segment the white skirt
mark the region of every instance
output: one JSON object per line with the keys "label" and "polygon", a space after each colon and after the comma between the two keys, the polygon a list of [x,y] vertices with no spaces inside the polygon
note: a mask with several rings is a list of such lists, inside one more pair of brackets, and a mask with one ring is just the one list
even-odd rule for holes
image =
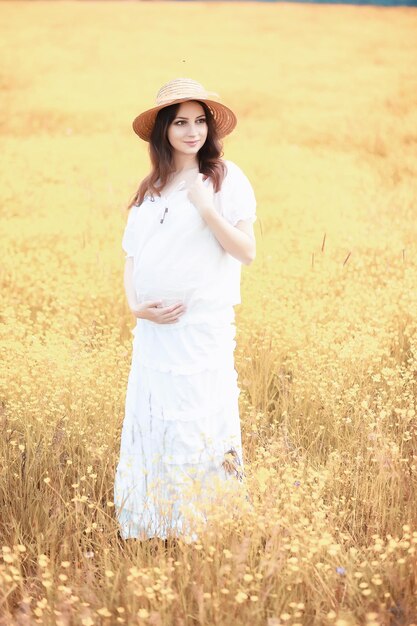
{"label": "white skirt", "polygon": [[173,324],[158,324],[138,318],[134,333],[131,365],[127,388],[119,458],[114,485],[114,502],[122,538],[148,538],[154,536],[165,538],[173,534],[183,533],[195,540],[197,536],[192,527],[192,520],[206,520],[209,504],[233,491],[243,495],[244,470],[238,402],[239,390],[234,362],[235,336],[236,328],[234,323],[224,321],[230,317],[230,311],[223,315],[213,315],[206,323],[191,323],[177,327]]}

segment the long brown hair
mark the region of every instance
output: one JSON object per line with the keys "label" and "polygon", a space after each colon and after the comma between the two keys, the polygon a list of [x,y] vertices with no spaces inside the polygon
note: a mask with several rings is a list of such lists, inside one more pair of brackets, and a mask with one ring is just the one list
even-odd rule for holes
{"label": "long brown hair", "polygon": [[[158,111],[150,139],[149,146],[149,151],[152,168],[151,173],[143,179],[127,208],[141,204],[147,192],[158,195],[167,182],[169,175],[175,171],[173,164],[173,149],[167,138],[168,127],[175,118],[181,103],[177,103],[163,108]],[[198,153],[199,172],[212,179],[215,193],[220,190],[226,171],[226,166],[221,159],[223,155],[223,145],[218,136],[215,122],[210,109],[206,103],[199,100],[194,100],[203,106],[206,117],[206,121],[208,129],[206,141]],[[155,185],[160,178],[160,184],[158,189]]]}

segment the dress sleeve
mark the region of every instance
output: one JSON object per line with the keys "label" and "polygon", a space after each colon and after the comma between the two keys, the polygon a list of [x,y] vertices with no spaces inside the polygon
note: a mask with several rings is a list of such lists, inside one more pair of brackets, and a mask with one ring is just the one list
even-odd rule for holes
{"label": "dress sleeve", "polygon": [[236,225],[239,220],[249,220],[253,223],[257,220],[256,211],[257,202],[253,188],[248,178],[239,166],[228,161],[228,173],[225,179],[225,191],[223,203],[223,215],[232,225]]}
{"label": "dress sleeve", "polygon": [[129,210],[125,227],[122,238],[122,247],[126,254],[125,258],[129,257],[134,256],[135,250],[135,245],[134,226],[137,213],[139,206],[133,205]]}

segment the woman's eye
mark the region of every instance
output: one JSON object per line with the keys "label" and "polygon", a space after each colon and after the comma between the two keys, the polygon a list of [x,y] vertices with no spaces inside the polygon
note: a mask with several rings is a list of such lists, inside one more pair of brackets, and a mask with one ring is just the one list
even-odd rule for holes
{"label": "woman's eye", "polygon": [[[174,124],[178,125],[181,124],[181,126],[184,121],[182,120],[179,120]],[[204,118],[199,119],[201,120],[197,120],[200,122],[206,122],[206,119]]]}

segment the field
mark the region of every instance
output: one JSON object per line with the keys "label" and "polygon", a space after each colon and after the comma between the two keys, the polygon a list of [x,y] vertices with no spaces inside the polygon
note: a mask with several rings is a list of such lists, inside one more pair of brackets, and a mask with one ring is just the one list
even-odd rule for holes
{"label": "field", "polygon": [[[2,257],[0,453],[0,624],[205,626],[388,626],[417,624],[417,184],[417,9],[342,6],[240,3],[28,2],[1,2],[0,91]],[[248,485],[254,506],[240,510],[219,504],[199,542],[180,542],[164,551],[163,546],[119,541],[112,499],[134,323],[124,297],[121,238],[127,214],[125,208],[140,180],[149,172],[146,146],[131,130],[131,120],[152,103],[159,86],[176,76],[192,77],[218,93],[237,114],[239,126],[224,142],[225,157],[239,164],[253,184],[258,201],[257,260],[242,269],[242,304],[237,309],[236,367],[239,372],[242,432]]]}

